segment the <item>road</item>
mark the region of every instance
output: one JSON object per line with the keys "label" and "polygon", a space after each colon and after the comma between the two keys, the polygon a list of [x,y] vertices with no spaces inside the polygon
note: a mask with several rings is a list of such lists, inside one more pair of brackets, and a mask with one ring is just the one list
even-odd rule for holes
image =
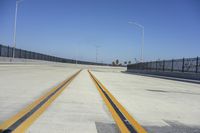
{"label": "road", "polygon": [[200,132],[200,121],[198,117],[200,114],[200,85],[198,84],[148,77],[119,72],[126,70],[123,68],[87,66],[81,65],[47,64],[16,64],[4,64],[0,66],[0,119],[0,123],[4,123],[8,119],[49,91],[53,87],[54,87],[64,80],[69,77],[82,68],[83,69],[53,102],[25,131],[29,133],[63,132],[76,133],[82,132],[89,133],[105,133],[109,132],[114,133],[120,132],[117,124],[107,106],[98,91],[87,70],[90,69],[92,74],[97,78],[129,113],[147,132],[158,133],[167,133],[171,132],[184,133],[192,133]]}
{"label": "road", "polygon": [[142,126],[146,128],[148,132],[157,133],[173,133],[177,132],[180,133],[193,133],[200,132],[200,119],[197,118],[200,114],[200,103],[199,105],[200,97],[200,84],[195,84],[189,83],[170,80],[142,76],[130,74],[120,73],[106,72],[108,73],[93,71],[94,74],[109,90]]}

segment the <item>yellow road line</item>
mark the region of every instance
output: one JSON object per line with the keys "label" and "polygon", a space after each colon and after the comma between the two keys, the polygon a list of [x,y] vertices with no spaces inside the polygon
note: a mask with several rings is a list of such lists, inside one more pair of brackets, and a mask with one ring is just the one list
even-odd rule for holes
{"label": "yellow road line", "polygon": [[24,117],[31,111],[36,107],[40,105],[44,100],[48,100],[40,107],[30,116],[26,119],[18,126],[11,132],[14,133],[22,133],[38,118],[47,108],[59,95],[69,84],[80,72],[82,70],[80,70],[69,78],[65,80],[55,87],[53,88],[48,92],[44,95],[39,98],[31,104],[25,108],[21,110],[21,111],[4,122],[0,125],[0,133],[5,131],[8,128],[14,124],[18,121],[23,117]]}
{"label": "yellow road line", "polygon": [[[134,131],[130,131],[124,123],[123,121],[117,112],[116,109],[114,109],[112,105],[108,99],[103,92],[104,91],[112,101],[117,107],[120,111],[125,117],[128,122],[133,126],[135,131],[138,133],[147,133],[147,131],[132,117],[126,110],[116,99],[106,88],[90,71],[88,71],[95,84],[103,99],[111,113],[113,117],[121,132],[124,133],[132,132]],[[102,87],[103,91],[101,89]]]}

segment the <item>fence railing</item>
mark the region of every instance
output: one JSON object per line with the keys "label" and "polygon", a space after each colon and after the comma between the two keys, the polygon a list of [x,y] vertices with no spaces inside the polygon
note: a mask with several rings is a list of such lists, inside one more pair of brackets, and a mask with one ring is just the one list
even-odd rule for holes
{"label": "fence railing", "polygon": [[[85,61],[76,60],[63,58],[49,55],[35,52],[25,50],[17,48],[15,50],[15,56],[14,56],[15,58],[32,59],[38,60],[51,61],[56,62],[69,63],[73,63],[92,65],[109,65],[107,64],[101,63],[97,63]],[[13,57],[13,47],[11,47],[0,44],[0,57]]]}
{"label": "fence railing", "polygon": [[188,58],[167,60],[157,61],[147,62],[132,64],[128,65],[127,68],[129,70],[138,70],[157,71],[161,71],[182,72],[199,73],[200,73],[200,58],[198,57],[194,58]]}

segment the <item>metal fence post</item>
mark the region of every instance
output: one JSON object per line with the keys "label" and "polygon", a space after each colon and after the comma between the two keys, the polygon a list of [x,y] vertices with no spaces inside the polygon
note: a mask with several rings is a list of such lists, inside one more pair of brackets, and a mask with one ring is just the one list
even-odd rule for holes
{"label": "metal fence post", "polygon": [[29,59],[30,53],[29,55],[29,51],[26,51],[27,55],[27,59]]}
{"label": "metal fence post", "polygon": [[151,62],[149,62],[149,69],[151,72]]}
{"label": "metal fence post", "polygon": [[171,70],[173,73],[174,64],[174,60],[172,58],[172,63]]}
{"label": "metal fence post", "polygon": [[156,72],[158,69],[157,64],[157,60],[156,63]]}
{"label": "metal fence post", "polygon": [[184,69],[185,65],[184,67],[185,63],[185,59],[183,57],[182,66],[182,72],[184,72]]}
{"label": "metal fence post", "polygon": [[31,59],[32,54],[30,50],[29,53],[29,59]]}
{"label": "metal fence post", "polygon": [[33,54],[30,50],[30,59],[32,59],[33,58]]}
{"label": "metal fence post", "polygon": [[24,50],[24,54],[25,60],[27,58],[27,54],[26,50]]}
{"label": "metal fence post", "polygon": [[28,55],[27,53],[28,56],[27,59],[30,59],[30,51],[27,51]]}
{"label": "metal fence post", "polygon": [[35,55],[34,59],[37,60],[38,54],[39,53],[35,53]]}
{"label": "metal fence post", "polygon": [[28,59],[31,59],[31,52],[29,50],[29,54],[27,55],[29,55]]}
{"label": "metal fence post", "polygon": [[142,65],[144,64],[140,63],[140,70],[143,70],[143,66]]}
{"label": "metal fence post", "polygon": [[33,59],[36,59],[36,54],[37,53],[33,52]]}
{"label": "metal fence post", "polygon": [[165,71],[165,60],[163,60],[163,71]]}
{"label": "metal fence post", "polygon": [[196,73],[198,73],[198,68],[199,62],[199,58],[197,56],[196,61]]}
{"label": "metal fence post", "polygon": [[148,69],[150,72],[151,68],[150,65],[151,67],[151,62],[148,62]]}
{"label": "metal fence post", "polygon": [[15,57],[18,58],[19,58],[18,51],[17,47],[15,50]]}
{"label": "metal fence post", "polygon": [[16,56],[12,56],[14,55],[13,50],[15,48],[11,47],[11,57],[15,57]]}
{"label": "metal fence post", "polygon": [[19,58],[21,58],[21,49],[19,49]]}
{"label": "metal fence post", "polygon": [[28,59],[28,51],[25,51],[26,55],[26,59]]}
{"label": "metal fence post", "polygon": [[9,57],[9,45],[7,48],[7,57]]}
{"label": "metal fence post", "polygon": [[146,69],[149,70],[149,62],[147,62]]}
{"label": "metal fence post", "polygon": [[2,45],[0,43],[0,58],[2,54],[1,55],[2,51]]}

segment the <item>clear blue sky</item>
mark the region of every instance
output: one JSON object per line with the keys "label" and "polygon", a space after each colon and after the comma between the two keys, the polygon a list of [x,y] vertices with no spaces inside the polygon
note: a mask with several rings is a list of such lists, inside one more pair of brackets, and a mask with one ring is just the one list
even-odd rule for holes
{"label": "clear blue sky", "polygon": [[[29,50],[46,53],[67,58],[77,58],[81,60],[95,61],[95,45],[101,46],[99,49],[98,61],[109,62],[117,58],[121,61],[128,60],[132,60],[140,57],[140,50],[141,32],[136,26],[128,24],[128,21],[136,21],[145,27],[145,35],[144,56],[145,60],[165,59],[200,56],[200,0],[25,0],[19,5],[17,27],[17,47]],[[0,0],[0,43],[6,45],[12,45],[14,22],[15,0]]]}

